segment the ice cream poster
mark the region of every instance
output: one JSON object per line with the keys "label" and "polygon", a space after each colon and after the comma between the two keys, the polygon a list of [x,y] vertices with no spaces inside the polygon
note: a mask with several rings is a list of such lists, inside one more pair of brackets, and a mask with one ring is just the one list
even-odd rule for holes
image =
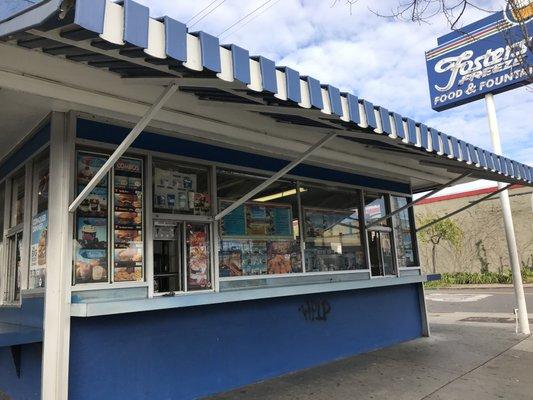
{"label": "ice cream poster", "polygon": [[47,210],[39,214],[38,214],[32,219],[31,232],[31,240],[30,263],[30,270],[34,270],[46,268],[47,237],[48,221],[48,215]]}

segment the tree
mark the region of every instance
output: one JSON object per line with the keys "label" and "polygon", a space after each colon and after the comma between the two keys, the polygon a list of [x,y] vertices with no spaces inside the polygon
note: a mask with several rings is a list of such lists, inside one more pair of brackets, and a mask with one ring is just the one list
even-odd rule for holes
{"label": "tree", "polygon": [[[434,224],[423,230],[418,232],[418,236],[420,241],[431,244],[432,264],[432,269],[433,273],[436,273],[436,263],[437,247],[444,242],[446,242],[456,249],[459,249],[462,245],[463,235],[463,231],[456,222],[449,218],[447,218]],[[420,218],[417,222],[417,226],[424,226],[438,219],[439,217],[435,215],[428,215]]]}
{"label": "tree", "polygon": [[[480,0],[398,0],[397,6],[388,12],[377,9],[370,9],[371,12],[380,17],[420,23],[429,23],[434,17],[445,17],[450,29],[460,32],[461,19],[469,9],[481,10],[488,14],[496,11],[479,6]],[[531,27],[529,23],[533,17],[533,0],[505,0],[505,13],[519,25],[519,36],[511,35],[508,30],[500,30],[505,41],[510,48],[514,57],[518,60],[518,68],[525,72],[528,83],[533,83],[533,66],[530,61],[533,56],[533,33],[527,30]],[[344,4],[349,6],[351,14],[353,6],[358,0],[333,0],[331,5]],[[520,50],[521,46],[515,46],[516,42],[521,42],[525,51]]]}

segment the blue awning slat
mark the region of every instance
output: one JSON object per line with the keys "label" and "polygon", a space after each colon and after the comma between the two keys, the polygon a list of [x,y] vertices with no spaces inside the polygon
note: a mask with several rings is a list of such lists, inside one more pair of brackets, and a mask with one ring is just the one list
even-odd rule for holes
{"label": "blue awning slat", "polygon": [[420,125],[421,141],[421,146],[423,149],[427,149],[428,147],[428,129],[427,125],[421,123]]}
{"label": "blue awning slat", "polygon": [[310,102],[312,107],[319,109],[323,109],[323,102],[321,90],[321,86],[320,81],[316,79],[308,76],[302,78],[307,81],[309,90]]}
{"label": "blue awning slat", "polygon": [[148,34],[149,12],[149,8],[131,0],[124,0],[124,41],[138,47],[144,48],[148,48]]}
{"label": "blue awning slat", "polygon": [[300,81],[300,76],[299,72],[291,68],[287,67],[280,67],[279,69],[285,72],[285,77],[287,89],[287,98],[297,103],[301,102]]}
{"label": "blue awning slat", "polygon": [[416,125],[414,120],[410,118],[406,119],[407,124],[408,142],[411,144],[416,144],[417,142],[416,129]]}
{"label": "blue awning slat", "polygon": [[263,90],[272,93],[277,93],[277,87],[276,70],[275,63],[271,60],[262,56],[258,56],[253,58],[259,61],[262,81],[262,86]]}
{"label": "blue awning slat", "polygon": [[217,73],[221,72],[221,66],[219,44],[219,39],[216,37],[206,33],[202,31],[195,33],[199,37],[201,45],[202,66],[207,69]]}
{"label": "blue awning slat", "polygon": [[377,125],[374,112],[374,106],[371,102],[366,100],[362,100],[363,105],[365,112],[368,126],[372,128],[377,128]]}
{"label": "blue awning slat", "polygon": [[461,156],[462,160],[466,162],[470,162],[471,160],[467,146],[467,143],[461,140],[458,140],[460,146],[461,152]]}
{"label": "blue awning slat", "polygon": [[168,56],[182,62],[187,61],[187,29],[186,25],[171,18],[165,16],[164,20],[165,28],[165,51]]}
{"label": "blue awning slat", "polygon": [[360,116],[359,105],[359,101],[358,97],[352,94],[348,93],[345,94],[347,100],[349,112],[350,116],[349,114],[350,121],[356,124],[360,124],[361,121]]}
{"label": "blue awning slat", "polygon": [[234,78],[245,84],[249,84],[251,82],[250,75],[250,71],[249,52],[241,47],[231,44],[229,47],[232,53],[233,71]]}
{"label": "blue awning slat", "polygon": [[395,130],[397,137],[401,138],[405,138],[405,134],[403,124],[403,120],[402,116],[395,112],[392,113],[392,114],[395,127]]}
{"label": "blue awning slat", "polygon": [[78,0],[76,4],[74,23],[85,29],[101,34],[103,33],[105,12],[106,0]]}
{"label": "blue awning slat", "polygon": [[439,139],[439,135],[437,130],[433,128],[430,128],[430,132],[432,141],[432,151],[435,152],[440,152],[441,150],[441,148]]}
{"label": "blue awning slat", "polygon": [[490,170],[495,170],[495,165],[494,167],[492,155],[490,152],[483,150],[485,159],[486,160],[487,168],[492,169]]}
{"label": "blue awning slat", "polygon": [[448,136],[442,132],[439,132],[442,144],[442,151],[444,155],[450,155],[450,148],[448,140]]}
{"label": "blue awning slat", "polygon": [[380,116],[381,116],[382,128],[383,133],[388,135],[392,134],[392,130],[390,122],[389,113],[389,112],[386,108],[379,106],[378,108]]}
{"label": "blue awning slat", "polygon": [[329,85],[325,85],[325,87],[328,93],[329,101],[330,99],[331,109],[332,113],[338,115],[336,116],[341,116],[343,115],[340,94],[340,90],[336,87]]}
{"label": "blue awning slat", "polygon": [[448,136],[450,139],[452,147],[453,156],[455,159],[459,159],[459,145],[458,140],[456,137],[449,135],[451,136]]}

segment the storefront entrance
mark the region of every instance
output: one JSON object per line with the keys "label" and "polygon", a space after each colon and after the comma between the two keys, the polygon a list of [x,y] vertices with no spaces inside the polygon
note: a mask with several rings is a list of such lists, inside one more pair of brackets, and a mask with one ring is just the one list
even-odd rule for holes
{"label": "storefront entrance", "polygon": [[369,251],[369,255],[371,267],[371,272],[372,276],[390,276],[396,274],[393,258],[391,239],[391,229],[387,227],[380,227],[382,226],[370,229],[367,231]]}

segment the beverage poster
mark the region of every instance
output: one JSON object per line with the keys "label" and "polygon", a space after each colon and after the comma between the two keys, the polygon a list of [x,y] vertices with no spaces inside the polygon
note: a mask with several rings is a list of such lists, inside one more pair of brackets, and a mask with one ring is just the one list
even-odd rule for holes
{"label": "beverage poster", "polygon": [[187,290],[196,290],[209,289],[211,288],[211,284],[209,268],[209,244],[208,229],[206,225],[200,224],[187,224]]}
{"label": "beverage poster", "polygon": [[247,241],[243,247],[243,254],[242,269],[243,275],[261,275],[267,273],[267,241],[251,241]]}
{"label": "beverage poster", "polygon": [[31,231],[30,265],[30,273],[31,285],[33,288],[45,286],[45,277],[47,261],[47,240],[48,218],[48,213],[46,211],[36,215],[32,220]]}
{"label": "beverage poster", "polygon": [[143,244],[142,227],[143,221],[142,160],[124,157],[115,163],[113,183],[114,181],[113,207],[114,211],[113,220],[114,232],[113,236],[114,244],[114,269],[113,278],[114,282],[125,281],[142,281],[143,251]]}
{"label": "beverage poster", "polygon": [[86,218],[78,217],[77,226],[77,241],[75,251],[75,283],[84,283],[107,282],[108,278],[107,242],[107,231],[108,227],[106,218]]}

